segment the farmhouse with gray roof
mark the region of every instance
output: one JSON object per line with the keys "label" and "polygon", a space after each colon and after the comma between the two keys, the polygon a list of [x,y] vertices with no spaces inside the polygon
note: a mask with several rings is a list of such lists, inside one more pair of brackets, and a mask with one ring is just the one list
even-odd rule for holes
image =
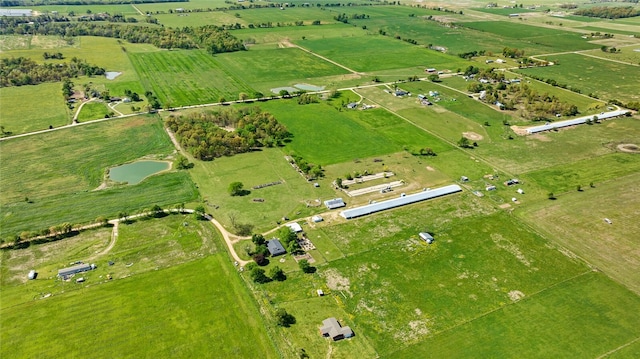
{"label": "farmhouse with gray roof", "polygon": [[281,255],[286,253],[286,250],[278,239],[273,239],[266,242],[268,251],[270,252],[271,256],[276,256]]}
{"label": "farmhouse with gray roof", "polygon": [[323,320],[323,325],[320,329],[321,334],[325,337],[329,337],[336,341],[341,339],[348,338],[354,336],[354,333],[349,326],[342,327],[335,317],[332,317],[327,319]]}
{"label": "farmhouse with gray roof", "polygon": [[81,264],[70,267],[61,269],[58,272],[58,277],[65,279],[70,276],[77,273],[86,272],[92,270],[93,268],[91,265],[87,264]]}

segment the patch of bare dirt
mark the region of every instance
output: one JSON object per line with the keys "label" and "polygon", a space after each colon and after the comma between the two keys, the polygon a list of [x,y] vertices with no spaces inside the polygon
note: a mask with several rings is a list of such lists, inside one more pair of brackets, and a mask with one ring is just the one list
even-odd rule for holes
{"label": "patch of bare dirt", "polygon": [[513,301],[518,301],[525,297],[525,294],[522,292],[517,290],[513,290],[508,293],[509,298]]}
{"label": "patch of bare dirt", "polygon": [[334,290],[344,291],[348,293],[352,297],[354,296],[350,291],[350,282],[349,278],[342,276],[337,270],[333,269],[328,269],[323,273],[325,277],[328,288]]}
{"label": "patch of bare dirt", "polygon": [[503,209],[510,208],[511,206],[511,204],[507,203],[503,203],[505,204],[501,204],[499,207]]}
{"label": "patch of bare dirt", "polygon": [[470,140],[476,141],[484,139],[483,138],[483,136],[474,132],[463,132],[463,136]]}
{"label": "patch of bare dirt", "polygon": [[516,135],[523,136],[527,135],[526,129],[527,128],[514,125],[510,126],[510,127],[512,131],[513,130]]}
{"label": "patch of bare dirt", "polygon": [[434,168],[430,166],[426,166],[426,169],[429,171],[435,171],[435,169]]}
{"label": "patch of bare dirt", "polygon": [[621,144],[617,146],[617,149],[622,152],[629,153],[640,153],[640,147],[634,144]]}
{"label": "patch of bare dirt", "polygon": [[535,134],[531,136],[530,137],[530,138],[543,142],[551,142],[552,140],[552,139],[545,135],[541,134]]}

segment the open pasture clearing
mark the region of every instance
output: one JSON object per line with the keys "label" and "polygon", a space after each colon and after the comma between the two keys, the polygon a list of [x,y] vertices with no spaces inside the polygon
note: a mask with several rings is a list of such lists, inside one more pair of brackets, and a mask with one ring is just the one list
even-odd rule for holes
{"label": "open pasture clearing", "polygon": [[[604,123],[591,126],[587,125],[574,126],[554,132],[547,132],[531,136],[514,136],[513,140],[496,141],[490,146],[481,145],[473,150],[498,167],[517,175],[554,166],[561,167],[570,163],[582,160],[591,159],[616,152],[615,145],[621,143],[632,143],[633,133],[637,134],[640,129],[640,121],[633,118],[621,118],[602,122]],[[629,157],[628,164],[638,161]],[[575,188],[575,183],[570,185]],[[629,169],[624,164],[623,167]]]}
{"label": "open pasture clearing", "polygon": [[248,25],[244,20],[235,16],[229,12],[215,11],[213,12],[201,12],[183,13],[161,14],[153,15],[159,22],[161,24],[167,27],[180,28],[187,26],[198,26],[215,25],[219,26],[238,23],[244,26]]}
{"label": "open pasture clearing", "polygon": [[[401,151],[404,146],[411,147],[420,147],[431,146],[436,152],[449,147],[426,133],[420,131],[410,124],[400,119],[383,109],[355,110],[349,110],[339,111],[335,108],[324,103],[305,105],[298,105],[294,103],[295,99],[287,102],[269,102],[261,106],[285,124],[290,132],[294,134],[294,138],[285,148],[301,156],[311,162],[323,165],[333,164],[351,160],[355,158],[364,158],[392,153]],[[294,106],[296,111],[291,111]]]}
{"label": "open pasture clearing", "polygon": [[[502,320],[509,305],[522,298],[515,306],[531,302],[538,309],[537,292],[545,292],[565,281],[571,284],[592,273],[581,261],[565,256],[552,245],[506,214],[491,210],[469,193],[387,211],[376,215],[306,231],[311,239],[318,230],[333,240],[346,257],[319,267],[318,274],[325,282],[323,289],[336,298],[337,306],[346,310],[348,317],[382,357],[396,357],[396,350],[408,346],[420,351],[433,350],[431,341],[447,332],[460,330],[464,322],[478,320],[494,310],[494,320]],[[570,325],[546,326],[524,318],[540,318],[537,312],[527,312],[528,316],[520,317],[515,326],[522,333],[541,331],[536,335],[545,336],[557,335],[558,330],[568,335],[576,329]],[[603,306],[613,314],[609,319],[628,329],[632,321],[615,308],[619,301],[636,306],[640,304],[634,295],[618,287],[620,297],[610,301],[599,297],[592,302]],[[602,346],[613,348],[619,345],[617,333],[606,333],[608,322],[595,325],[588,330],[592,335],[603,335]],[[577,307],[563,307],[561,312],[594,316],[597,311],[590,306],[591,302]],[[294,304],[307,292],[290,289],[298,294],[294,297],[278,296],[275,304],[289,308],[289,301]],[[430,231],[437,241],[430,246],[417,238],[419,231]],[[552,340],[545,343],[551,353],[565,350],[564,343]],[[305,300],[305,307],[330,313],[330,309],[324,309],[317,301]],[[596,282],[605,287],[618,286],[600,275]],[[479,341],[495,343],[497,339],[475,338]],[[584,290],[590,288],[588,284],[577,284]],[[308,278],[317,287],[316,276]],[[296,284],[294,288],[307,288],[307,285]],[[579,301],[580,296],[570,296],[573,301]],[[354,341],[361,337],[356,329]],[[568,297],[564,291],[557,299]],[[298,341],[295,333],[291,340]],[[465,336],[467,342],[474,337]]]}
{"label": "open pasture clearing", "polygon": [[[511,305],[506,305],[495,311],[430,338],[422,343],[410,346],[391,355],[395,358],[413,358],[417,356],[427,358],[437,358],[458,356],[503,357],[517,356],[524,358],[553,357],[598,357],[634,341],[640,333],[636,324],[640,319],[637,314],[640,309],[640,300],[625,288],[598,273],[589,273],[582,276],[557,285]],[[612,357],[617,357],[615,351]]]}
{"label": "open pasture clearing", "polygon": [[565,31],[536,26],[526,25],[519,22],[518,23],[503,21],[485,21],[483,22],[467,22],[460,24],[466,27],[486,33],[491,33],[502,37],[518,39],[522,41],[528,42],[535,46],[542,46],[551,49],[562,49],[562,51],[591,49],[599,46],[592,44],[581,38],[579,33]]}
{"label": "open pasture clearing", "polygon": [[220,98],[237,99],[239,92],[251,93],[251,87],[247,83],[232,75],[225,69],[218,64],[214,57],[203,50],[180,50],[168,51],[164,50],[150,53],[133,53],[129,55],[134,66],[140,75],[142,84],[145,90],[152,91],[158,98],[162,104],[169,104],[174,107],[179,106],[210,103],[218,102]]}
{"label": "open pasture clearing", "polygon": [[[569,249],[589,262],[617,281],[625,285],[636,293],[640,293],[640,275],[637,270],[640,264],[639,237],[640,225],[637,220],[640,213],[640,177],[637,170],[626,176],[617,176],[606,181],[595,182],[595,189],[583,184],[584,192],[573,191],[563,194],[555,202],[548,201],[537,203],[516,213],[523,219],[539,230],[549,234],[559,244]],[[604,218],[610,219],[612,224],[605,223]]]}
{"label": "open pasture clearing", "polygon": [[[284,157],[285,153],[279,149],[265,149],[260,151],[220,158],[207,162],[197,162],[195,167],[189,172],[198,185],[199,191],[207,206],[207,211],[227,228],[233,231],[232,221],[241,224],[251,224],[255,226],[253,232],[257,233],[271,229],[285,216],[292,219],[309,216],[324,210],[318,202],[318,207],[308,207],[307,203],[314,205],[316,199],[331,198],[335,196],[328,179],[319,180],[320,187],[316,188],[293,169]],[[232,197],[228,193],[229,184],[238,180],[244,184],[244,188],[250,191],[249,195]],[[284,183],[255,190],[251,187],[279,180]],[[252,201],[258,198],[263,199],[263,202]]]}
{"label": "open pasture clearing", "polygon": [[[2,354],[23,357],[93,356],[97,353],[107,353],[114,356],[199,357],[215,353],[223,357],[278,357],[272,343],[264,331],[264,322],[245,287],[229,262],[226,253],[220,253],[207,258],[98,285],[83,284],[83,289],[9,308],[2,308]],[[87,333],[98,333],[93,340],[87,341]],[[29,316],[29,321],[21,320]]]}
{"label": "open pasture clearing", "polygon": [[160,11],[169,12],[169,10],[175,10],[179,8],[186,9],[213,9],[220,8],[218,9],[228,8],[229,4],[225,3],[224,0],[191,0],[184,2],[162,2],[156,3],[136,4],[136,7],[144,13],[149,12],[153,14]]}
{"label": "open pasture clearing", "polygon": [[328,7],[324,10],[336,16],[343,13],[350,16],[353,15],[368,15],[368,19],[349,19],[349,21],[360,21],[364,25],[366,24],[366,20],[384,18],[394,18],[394,20],[405,20],[407,17],[414,16],[418,17],[431,15],[435,16],[440,15],[452,16],[455,14],[417,7],[403,6],[369,6],[367,7],[344,7],[336,8]]}
{"label": "open pasture clearing", "polygon": [[94,191],[80,191],[72,193],[62,193],[49,195],[45,197],[28,197],[33,203],[19,201],[3,204],[3,216],[0,220],[1,229],[0,236],[10,240],[23,231],[38,231],[67,222],[72,224],[93,222],[98,216],[105,216],[109,218],[115,218],[122,212],[133,214],[147,209],[156,204],[163,206],[173,206],[180,203],[186,203],[198,199],[198,191],[188,174],[184,172],[171,172],[151,177],[136,185],[123,186]]}
{"label": "open pasture clearing", "polygon": [[[19,134],[48,128],[50,124],[55,127],[69,124],[70,120],[67,107],[62,94],[62,85],[59,83],[45,83],[32,86],[6,87],[0,88],[0,125],[4,126],[4,131],[14,134]],[[37,101],[38,106],[34,106],[33,101]]]}
{"label": "open pasture clearing", "polygon": [[496,7],[490,8],[485,7],[481,8],[473,8],[472,10],[486,13],[496,15],[508,16],[512,14],[517,14],[537,12],[538,11],[525,8],[500,8]]}
{"label": "open pasture clearing", "polygon": [[100,101],[101,102],[92,102],[84,104],[77,118],[79,122],[81,122],[98,119],[105,118],[105,115],[108,115],[114,111],[110,110],[104,102]]}
{"label": "open pasture clearing", "polygon": [[618,49],[621,51],[616,53],[605,52],[598,50],[594,50],[582,52],[585,55],[589,55],[597,57],[614,61],[620,61],[635,65],[640,65],[640,45],[636,45],[634,46],[626,46]]}
{"label": "open pasture clearing", "polygon": [[[296,48],[279,48],[279,49],[260,47],[260,49],[217,55],[213,60],[219,68],[223,70],[230,76],[244,83],[250,83],[253,88],[265,88],[269,85],[278,84],[276,87],[311,81],[313,83],[313,78],[348,74],[348,71],[313,55]],[[263,90],[264,95],[268,93]]]}
{"label": "open pasture clearing", "polygon": [[635,31],[633,28],[628,25],[622,25],[622,28],[610,27],[591,26],[587,26],[579,27],[579,29],[584,30],[591,32],[612,33],[616,34],[629,35],[640,35],[640,29]]}
{"label": "open pasture clearing", "polygon": [[[271,22],[275,27],[277,23],[288,24],[293,24],[297,21],[304,21],[305,26],[311,26],[312,21],[319,20],[324,24],[332,24],[337,22],[333,18],[333,14],[320,8],[314,7],[289,7],[282,10],[276,6],[272,8],[253,9],[249,9],[233,12],[240,15],[238,20],[248,24],[252,24],[256,25]],[[316,32],[321,30],[316,24]]]}
{"label": "open pasture clearing", "polygon": [[551,192],[559,194],[575,190],[578,185],[586,188],[590,182],[599,183],[617,179],[617,178],[640,172],[640,158],[637,154],[623,153],[612,153],[601,156],[586,158],[579,160],[575,159],[570,163],[552,166],[535,171],[527,173],[527,176],[536,182],[537,184]]}
{"label": "open pasture clearing", "polygon": [[[238,38],[247,41],[249,38],[257,44],[273,44],[277,46],[278,42],[286,40],[286,41],[305,38],[310,40],[317,39],[323,39],[337,37],[358,37],[363,36],[367,33],[359,28],[345,25],[341,23],[339,24],[330,24],[318,26],[291,26],[268,28],[269,29],[262,28],[234,30],[232,34]],[[300,46],[304,46],[303,42]]]}
{"label": "open pasture clearing", "polygon": [[354,39],[348,38],[334,38],[319,40],[297,40],[293,42],[299,45],[357,71],[371,71],[404,68],[419,66],[446,69],[455,69],[467,63],[464,60],[421,47],[409,44],[405,42],[382,36],[374,35]]}
{"label": "open pasture clearing", "polygon": [[14,50],[43,49],[55,49],[78,46],[77,42],[73,39],[70,41],[57,36],[33,35],[0,35],[0,49],[2,52]]}
{"label": "open pasture clearing", "polygon": [[138,159],[145,156],[158,155],[167,155],[173,151],[173,147],[158,118],[150,116],[136,117],[82,126],[51,132],[33,137],[18,138],[1,142],[0,147],[3,157],[0,167],[3,174],[0,180],[0,185],[3,189],[1,203],[20,201],[26,196],[34,200],[51,195],[93,190],[103,182],[106,168]]}
{"label": "open pasture clearing", "polygon": [[637,90],[637,80],[640,76],[640,67],[589,57],[577,54],[549,55],[549,61],[559,62],[559,65],[540,68],[522,69],[517,71],[526,75],[529,74],[553,79],[560,83],[566,84],[574,88],[580,89],[584,93],[592,93],[603,99],[615,99],[625,102],[640,101],[640,94]]}

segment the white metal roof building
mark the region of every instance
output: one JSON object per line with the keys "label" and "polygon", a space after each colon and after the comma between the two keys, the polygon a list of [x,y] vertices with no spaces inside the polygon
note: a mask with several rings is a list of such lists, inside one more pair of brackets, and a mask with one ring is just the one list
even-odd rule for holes
{"label": "white metal roof building", "polygon": [[448,185],[448,186],[427,190],[417,193],[400,197],[385,201],[345,210],[339,214],[346,219],[354,218],[388,209],[406,205],[421,201],[430,199],[462,191],[461,186],[455,185]]}
{"label": "white metal roof building", "polygon": [[346,206],[342,198],[337,198],[333,199],[324,201],[325,206],[329,209],[331,210],[332,209],[338,208]]}
{"label": "white metal roof building", "polygon": [[290,228],[292,231],[296,233],[301,232],[303,231],[302,227],[296,222],[291,222],[293,223],[289,223],[285,225]]}
{"label": "white metal roof building", "polygon": [[[559,128],[586,123],[588,120],[593,119],[594,115],[591,115],[563,121],[553,122],[549,122],[544,125],[539,126],[535,126],[527,128],[526,131],[528,134],[532,134],[549,130]],[[624,115],[629,111],[626,110],[615,110],[617,111],[606,112],[594,116],[600,120],[607,119]]]}
{"label": "white metal roof building", "polygon": [[17,17],[29,17],[33,15],[33,11],[30,9],[9,9],[3,8],[5,9],[0,9],[0,16]]}

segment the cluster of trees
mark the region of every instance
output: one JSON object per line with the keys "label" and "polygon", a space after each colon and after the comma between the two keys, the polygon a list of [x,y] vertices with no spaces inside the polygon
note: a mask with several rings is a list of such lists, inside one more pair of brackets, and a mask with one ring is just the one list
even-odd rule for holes
{"label": "cluster of trees", "polygon": [[477,56],[484,56],[484,55],[486,51],[484,50],[479,50],[477,51],[473,51],[461,53],[458,54],[458,56],[464,59],[470,59]]}
{"label": "cluster of trees", "polygon": [[73,57],[69,63],[51,64],[52,63],[39,64],[28,58],[23,57],[13,58],[0,59],[0,87],[18,86],[27,85],[33,85],[45,82],[55,82],[60,81],[65,78],[70,78],[82,76],[104,75],[105,69],[98,66],[90,65],[86,61]]}
{"label": "cluster of trees", "polygon": [[[160,109],[161,105],[157,97],[151,91],[147,91],[146,90],[145,95],[147,97],[148,105],[148,109],[150,113],[154,110]],[[132,94],[133,97],[133,91],[131,94]]]}
{"label": "cluster of trees", "polygon": [[65,100],[69,99],[73,94],[74,90],[73,91],[74,84],[68,78],[63,81],[62,90],[63,98],[64,96]]}
{"label": "cluster of trees", "polygon": [[303,105],[307,104],[316,103],[318,102],[318,100],[317,96],[305,93],[304,93],[300,95],[297,100],[298,104]]}
{"label": "cluster of trees", "polygon": [[[114,14],[112,15],[108,13],[96,13],[94,14],[89,14],[78,17],[77,21],[103,21],[119,23],[137,23],[138,21],[135,17],[127,17],[122,14]],[[70,11],[69,16],[75,15],[76,14]]]}
{"label": "cluster of trees", "polygon": [[594,7],[581,9],[574,12],[575,15],[602,18],[612,19],[634,17],[640,15],[640,11],[632,6],[615,7]]}
{"label": "cluster of trees", "polygon": [[306,160],[300,156],[292,153],[291,158],[292,164],[295,164],[298,169],[305,175],[310,178],[318,178],[324,176],[324,171],[321,165],[311,163]]}
{"label": "cluster of trees", "polygon": [[128,89],[126,89],[124,90],[125,96],[129,97],[132,101],[137,102],[141,101],[139,94]]}
{"label": "cluster of trees", "polygon": [[[171,116],[166,120],[166,124],[177,136],[181,144],[197,159],[208,161],[217,157],[226,156],[247,152],[258,147],[271,147],[280,145],[286,140],[292,137],[284,125],[280,124],[270,113],[261,111],[257,106],[238,109],[230,108],[215,112],[203,112],[177,116]],[[235,131],[228,131],[220,127],[234,127]]]}
{"label": "cluster of trees", "polygon": [[612,104],[628,108],[636,111],[640,111],[640,101],[635,101],[629,102],[625,104],[620,101],[616,99],[611,99],[613,100],[608,101]]}
{"label": "cluster of trees", "polygon": [[200,48],[205,49],[212,54],[245,50],[243,43],[223,28],[213,25],[198,27],[168,28],[162,27],[151,27],[105,23],[56,21],[53,17],[41,17],[20,18],[0,17],[0,34],[25,34],[54,35],[66,37],[77,36],[96,36],[118,38],[133,43],[148,43],[160,48],[176,48],[187,49]]}
{"label": "cluster of trees", "polygon": [[505,47],[502,52],[503,56],[510,58],[520,58],[520,57],[524,56],[524,50],[520,50],[516,48]]}
{"label": "cluster of trees", "polygon": [[334,16],[335,20],[346,24],[349,23],[350,18],[351,19],[369,19],[369,15],[363,14],[354,14],[348,15],[344,13]]}
{"label": "cluster of trees", "polygon": [[602,52],[617,53],[621,51],[620,49],[615,49],[617,48],[613,47],[610,48],[604,45],[600,47]]}
{"label": "cluster of trees", "polygon": [[63,54],[59,52],[55,53],[52,53],[44,52],[43,55],[44,60],[53,59],[64,59],[64,58]]}

